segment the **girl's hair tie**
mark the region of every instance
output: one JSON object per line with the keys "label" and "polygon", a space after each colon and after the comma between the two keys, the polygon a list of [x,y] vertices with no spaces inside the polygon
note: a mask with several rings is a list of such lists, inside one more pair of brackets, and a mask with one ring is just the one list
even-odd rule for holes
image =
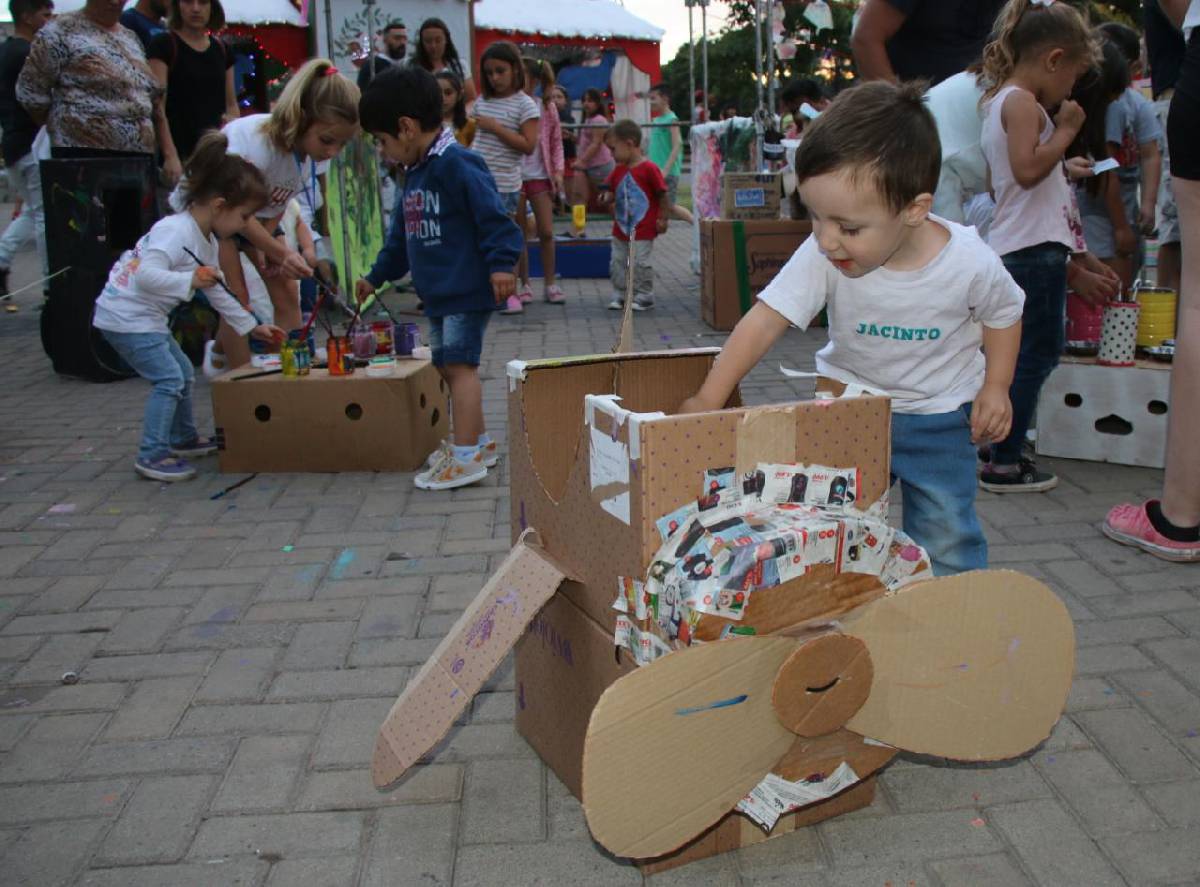
{"label": "girl's hair tie", "polygon": [[[339,73],[338,69],[334,65],[329,65],[325,70],[322,75],[327,77],[335,75]],[[1034,0],[1034,2],[1038,2],[1038,0]]]}
{"label": "girl's hair tie", "polygon": [[1040,6],[1048,8],[1054,3],[1054,0],[1030,0],[1031,4],[1035,6]]}

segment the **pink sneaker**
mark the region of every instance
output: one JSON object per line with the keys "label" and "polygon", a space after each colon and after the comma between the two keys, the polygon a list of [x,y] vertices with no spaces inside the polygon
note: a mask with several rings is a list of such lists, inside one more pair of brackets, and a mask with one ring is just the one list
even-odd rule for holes
{"label": "pink sneaker", "polygon": [[531,285],[526,281],[517,292],[516,296],[522,304],[526,304],[531,303],[534,299],[534,294]]}
{"label": "pink sneaker", "polygon": [[565,292],[557,285],[551,285],[545,288],[545,299],[548,303],[555,304],[563,304],[566,300]]}
{"label": "pink sneaker", "polygon": [[508,297],[504,307],[500,309],[499,313],[507,315],[519,314],[523,313],[524,307],[517,295],[513,295]]}
{"label": "pink sneaker", "polygon": [[1146,503],[1136,505],[1125,503],[1112,508],[1100,528],[1105,535],[1119,543],[1139,548],[1161,559],[1177,562],[1200,562],[1200,542],[1180,542],[1166,538],[1155,529],[1146,512]]}

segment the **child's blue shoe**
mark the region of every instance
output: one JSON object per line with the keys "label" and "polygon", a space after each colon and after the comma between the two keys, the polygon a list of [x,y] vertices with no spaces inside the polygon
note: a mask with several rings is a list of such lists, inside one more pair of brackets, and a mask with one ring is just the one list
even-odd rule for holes
{"label": "child's blue shoe", "polygon": [[208,437],[199,436],[189,444],[183,445],[173,445],[169,448],[170,454],[177,457],[198,458],[208,456],[217,452],[218,448],[216,441]]}
{"label": "child's blue shoe", "polygon": [[168,456],[153,461],[141,459],[135,460],[135,471],[144,477],[154,480],[166,482],[175,482],[189,480],[196,476],[196,471],[185,461],[179,458]]}

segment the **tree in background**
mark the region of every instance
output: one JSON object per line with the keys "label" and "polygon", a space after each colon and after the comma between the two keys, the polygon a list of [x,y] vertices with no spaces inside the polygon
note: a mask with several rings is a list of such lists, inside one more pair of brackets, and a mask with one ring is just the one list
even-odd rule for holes
{"label": "tree in background", "polygon": [[[775,62],[779,87],[793,77],[813,76],[825,82],[835,92],[854,82],[853,61],[850,48],[850,34],[854,12],[861,3],[830,0],[834,28],[819,31],[802,15],[806,3],[785,3],[784,36],[795,41],[798,51],[793,59]],[[725,27],[718,36],[709,40],[709,106],[711,119],[717,119],[722,109],[733,104],[742,115],[750,115],[756,104],[754,35],[752,25],[755,5],[753,0],[731,0]],[[672,106],[684,117],[695,102],[688,94],[688,47],[685,43],[663,69],[663,80],[671,90]],[[1110,2],[1083,1],[1076,4],[1089,10],[1093,21],[1117,20],[1141,28],[1140,0],[1114,0]],[[700,90],[700,47],[696,43],[696,88]]]}

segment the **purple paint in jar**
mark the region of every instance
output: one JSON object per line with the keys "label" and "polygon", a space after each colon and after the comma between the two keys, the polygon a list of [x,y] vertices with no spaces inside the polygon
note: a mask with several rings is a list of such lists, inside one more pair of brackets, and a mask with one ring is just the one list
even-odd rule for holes
{"label": "purple paint in jar", "polygon": [[420,330],[417,324],[409,322],[399,322],[395,324],[394,335],[395,348],[396,354],[404,356],[411,356],[413,349],[421,345]]}

